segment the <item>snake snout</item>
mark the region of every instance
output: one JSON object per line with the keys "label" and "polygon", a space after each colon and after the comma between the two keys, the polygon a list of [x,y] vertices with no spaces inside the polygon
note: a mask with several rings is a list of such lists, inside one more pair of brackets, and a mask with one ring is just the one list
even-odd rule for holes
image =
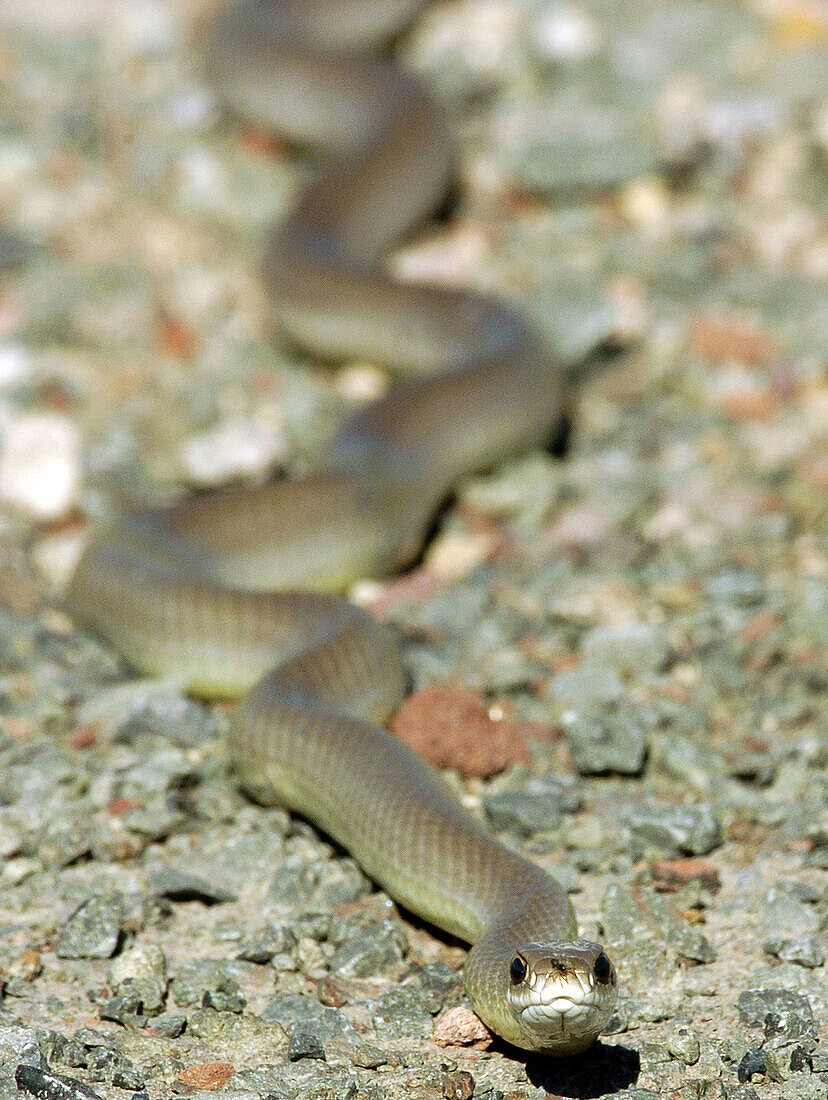
{"label": "snake snout", "polygon": [[510,968],[510,997],[522,1028],[531,1040],[534,1049],[551,1054],[575,1054],[589,1047],[609,1021],[616,1000],[617,984],[614,967],[601,946],[586,940],[527,945],[516,954]]}

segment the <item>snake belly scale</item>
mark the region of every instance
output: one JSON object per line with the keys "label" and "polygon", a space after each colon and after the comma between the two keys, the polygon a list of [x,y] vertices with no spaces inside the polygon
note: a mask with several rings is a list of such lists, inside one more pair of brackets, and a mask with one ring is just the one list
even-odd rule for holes
{"label": "snake belly scale", "polygon": [[385,629],[333,592],[358,577],[397,570],[418,551],[435,508],[461,475],[544,441],[561,411],[561,370],[549,352],[510,307],[475,293],[396,283],[381,268],[382,253],[439,201],[449,178],[454,153],[442,115],[419,84],[370,48],[384,45],[418,11],[418,0],[246,0],[218,16],[203,42],[208,77],[232,111],[327,152],[325,165],[269,240],[263,272],[279,325],[309,351],[329,359],[370,358],[401,375],[388,392],[348,420],[314,471],[299,479],[201,497],[166,509],[135,512],[97,534],[79,563],[66,595],[71,613],[109,640],[133,665],[149,674],[175,675],[197,695],[240,698],[231,720],[230,753],[241,784],[262,801],[283,804],[310,819],[353,854],[368,874],[409,910],[473,945],[464,966],[465,989],[475,1010],[492,1030],[518,1047],[553,1054],[577,1053],[590,1045],[611,1017],[616,991],[615,970],[600,945],[580,940],[569,899],[552,877],[495,840],[463,809],[435,771],[380,727],[406,692],[397,646]]}

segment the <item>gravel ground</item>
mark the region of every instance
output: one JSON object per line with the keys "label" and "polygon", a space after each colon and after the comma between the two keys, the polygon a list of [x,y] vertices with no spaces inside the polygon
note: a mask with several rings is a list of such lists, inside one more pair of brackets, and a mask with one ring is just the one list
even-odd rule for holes
{"label": "gravel ground", "polygon": [[308,167],[264,135],[226,120],[201,79],[192,35],[206,5],[191,0],[0,0],[0,908],[0,1100],[23,1094],[62,1100],[220,1092],[230,1100],[409,1096],[525,1100],[539,1096],[828,1097],[828,795],[826,558],[828,15],[818,0],[663,0],[656,2],[477,0],[427,11],[400,50],[453,107],[463,149],[461,190],[449,220],[393,259],[400,273],[476,284],[516,297],[571,360],[598,346],[617,352],[576,394],[566,459],[534,453],[463,485],[421,563],[404,579],[354,593],[400,629],[415,689],[413,727],[444,703],[500,730],[501,776],[455,778],[470,806],[571,888],[585,933],[602,936],[617,963],[623,990],[610,1033],[592,1053],[557,1065],[483,1042],[462,1008],[462,947],[401,915],[350,860],[299,820],[246,803],[227,774],[221,736],[226,712],[184,699],[174,685],[137,681],[112,653],[74,629],[55,598],[91,518],[124,500],[167,500],[197,487],[297,471],[348,410],[387,383],[381,369],[356,362],[333,378],[272,333],[255,263],[265,228],[288,206]]}

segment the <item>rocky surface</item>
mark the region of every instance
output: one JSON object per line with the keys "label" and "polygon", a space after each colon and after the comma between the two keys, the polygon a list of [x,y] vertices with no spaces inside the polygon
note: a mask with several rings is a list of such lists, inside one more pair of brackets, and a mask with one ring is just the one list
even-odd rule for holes
{"label": "rocky surface", "polygon": [[463,484],[421,562],[401,580],[360,585],[353,595],[398,628],[417,695],[399,722],[417,737],[440,711],[444,741],[466,713],[493,745],[470,766],[446,753],[463,800],[501,836],[551,870],[571,891],[585,933],[608,943],[623,987],[610,1032],[588,1056],[554,1064],[487,1043],[462,1003],[462,947],[399,913],[350,860],[302,821],[246,803],[228,776],[221,739],[227,712],[183,698],[174,685],[141,681],[61,612],[56,598],[87,523],[121,500],[168,500],[197,486],[298,470],[348,410],[387,384],[381,365],[350,364],[338,379],[308,362],[270,330],[256,263],[266,227],[289,206],[306,166],[271,141],[225,118],[200,76],[194,32],[208,5],[193,0],[0,0],[0,1033],[0,1099],[149,1100],[218,1090],[230,1100],[404,1096],[534,1100],[544,1095],[759,1099],[828,1097],[828,699],[826,566],[828,259],[824,212],[828,150],[828,24],[817,0],[650,0],[632,5],[482,0],[435,6],[418,19],[399,52],[452,105],[463,151],[459,194],[449,220],[392,260],[401,274],[469,282],[518,299],[570,361],[599,345],[624,351],[585,378],[573,401],[568,447],[517,458]]}

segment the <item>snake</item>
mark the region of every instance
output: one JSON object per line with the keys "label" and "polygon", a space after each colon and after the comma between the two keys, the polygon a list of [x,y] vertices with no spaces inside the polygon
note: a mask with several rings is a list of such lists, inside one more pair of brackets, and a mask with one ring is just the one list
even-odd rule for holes
{"label": "snake", "polygon": [[446,114],[420,80],[402,69],[387,48],[418,13],[423,0],[243,0],[217,13],[199,40],[207,78],[229,112],[317,152],[322,163],[286,217],[268,233],[262,273],[275,323],[310,355],[334,362],[369,360],[396,373],[388,390],[350,414],[313,466],[299,476],[193,496],[172,505],[135,508],[94,533],[67,587],[66,602],[75,619],[105,639],[135,668],[151,676],[174,676],[196,697],[236,699],[228,732],[229,754],[241,787],[261,803],[282,805],[308,819],[346,850],[404,909],[471,945],[462,971],[469,1004],[491,1031],[519,1049],[566,1056],[586,1050],[610,1021],[618,991],[615,969],[602,945],[577,938],[577,923],[567,893],[551,874],[494,838],[432,767],[382,727],[408,692],[399,645],[389,630],[340,594],[357,578],[388,575],[405,567],[420,552],[436,510],[461,477],[543,443],[561,414],[565,379],[558,359],[512,305],[476,291],[400,282],[383,266],[388,250],[441,202],[451,178],[456,152]]}

